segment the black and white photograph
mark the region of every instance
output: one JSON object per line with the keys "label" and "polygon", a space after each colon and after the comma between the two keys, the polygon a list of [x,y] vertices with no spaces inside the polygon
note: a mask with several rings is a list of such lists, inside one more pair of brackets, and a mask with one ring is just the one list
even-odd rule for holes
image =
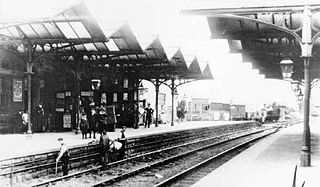
{"label": "black and white photograph", "polygon": [[294,0],[119,0],[0,0],[0,187],[99,187],[103,186],[146,187],[320,187],[320,1],[312,0],[299,1]]}

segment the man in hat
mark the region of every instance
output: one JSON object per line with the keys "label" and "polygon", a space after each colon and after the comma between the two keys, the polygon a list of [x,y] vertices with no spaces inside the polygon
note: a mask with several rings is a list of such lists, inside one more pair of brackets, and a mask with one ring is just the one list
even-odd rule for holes
{"label": "man in hat", "polygon": [[124,159],[125,155],[125,147],[127,139],[126,134],[125,136],[126,126],[122,126],[122,128],[118,136],[118,140],[122,145],[119,151],[118,160],[120,160]]}
{"label": "man in hat", "polygon": [[150,107],[150,103],[148,103],[147,108],[145,108],[146,121],[145,122],[145,129],[146,127],[150,128],[150,124],[152,123],[152,118],[154,110]]}
{"label": "man in hat", "polygon": [[56,160],[56,163],[58,163],[61,158],[62,169],[63,173],[63,176],[68,175],[68,171],[69,155],[68,148],[64,141],[62,137],[58,138],[58,140],[60,144],[61,145],[59,154]]}
{"label": "man in hat", "polygon": [[109,161],[109,152],[110,144],[110,140],[105,129],[104,129],[100,137],[99,146],[100,146],[100,150],[101,164],[105,167],[106,167]]}

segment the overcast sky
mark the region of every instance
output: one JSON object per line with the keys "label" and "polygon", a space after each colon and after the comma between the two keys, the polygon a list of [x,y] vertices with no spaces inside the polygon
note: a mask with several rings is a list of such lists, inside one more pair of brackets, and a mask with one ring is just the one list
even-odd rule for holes
{"label": "overcast sky", "polygon": [[[229,49],[226,40],[214,40],[210,39],[210,34],[205,17],[191,16],[183,16],[178,13],[183,9],[190,8],[244,7],[249,5],[253,6],[272,5],[284,5],[288,2],[292,4],[300,4],[301,1],[292,0],[288,1],[254,1],[204,0],[197,1],[191,0],[119,0],[115,1],[103,0],[90,0],[84,2],[102,27],[111,21],[127,21],[143,47],[158,36],[169,54],[169,58],[174,49],[181,47],[183,53],[189,62],[195,55],[200,61],[202,69],[208,61],[215,80],[194,82],[180,87],[177,89],[181,95],[185,94],[189,97],[203,97],[218,102],[231,102],[252,105],[259,103],[261,107],[265,103],[270,103],[274,101],[292,106],[295,106],[295,97],[291,90],[290,83],[278,80],[265,80],[263,76],[256,70],[252,70],[250,63],[242,63],[241,55],[228,53]],[[0,15],[1,19],[27,19],[37,17],[47,17],[53,15],[62,9],[80,2],[76,0],[0,0]],[[161,92],[171,93],[167,89],[161,88]],[[318,1],[305,1],[304,2],[315,3]],[[317,89],[315,89],[315,95],[319,95]],[[153,95],[152,88],[148,94]]]}

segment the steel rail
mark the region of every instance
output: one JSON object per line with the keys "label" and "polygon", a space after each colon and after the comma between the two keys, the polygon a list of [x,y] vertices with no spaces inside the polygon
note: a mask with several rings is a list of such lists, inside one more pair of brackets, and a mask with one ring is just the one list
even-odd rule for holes
{"label": "steel rail", "polygon": [[[215,139],[228,136],[235,134],[239,134],[239,131],[231,133],[230,133],[214,137],[203,139],[205,140],[198,140],[196,141],[183,144],[174,146],[167,148],[162,149],[153,151],[139,155],[135,156],[122,160],[111,163],[110,162],[107,166],[108,168],[116,165],[132,161],[136,159],[142,158],[147,156],[160,153],[164,151],[167,151],[176,149],[183,146],[186,146],[198,143]],[[60,177],[41,182],[39,183],[33,184],[30,186],[43,186],[50,185],[57,182],[62,180],[66,180],[72,178],[76,178],[85,174],[89,173],[93,173],[98,171],[99,170],[103,169],[102,165],[97,167],[93,168],[82,171],[65,176]],[[259,132],[262,130],[258,130]],[[247,130],[242,130],[245,131]]]}
{"label": "steel rail", "polygon": [[198,163],[198,164],[191,167],[161,182],[154,186],[155,187],[160,187],[169,186],[178,183],[177,181],[178,181],[185,176],[202,167],[205,167],[209,163],[214,161],[220,157],[224,156],[225,155],[250,143],[257,140],[265,137],[276,132],[280,128],[276,128],[273,132],[268,133],[258,137],[256,137],[241,143],[226,150],[212,157],[207,159],[202,162]]}
{"label": "steel rail", "polygon": [[[205,131],[207,132],[195,136],[195,135],[191,134],[179,136],[169,137],[171,138],[161,139],[157,138],[158,134],[154,136],[155,141],[150,141],[150,137],[147,136],[143,137],[133,138],[129,141],[134,145],[126,147],[131,156],[143,153],[146,150],[150,150],[149,148],[155,145],[158,147],[164,146],[168,142],[178,144],[180,140],[182,142],[190,138],[195,139],[199,139],[205,137],[209,134],[215,133],[210,131]],[[44,168],[41,170],[46,170],[55,167],[54,156],[58,151],[51,151],[49,152],[44,152],[33,155],[27,155],[26,157],[34,157],[38,156],[38,157],[42,156],[47,158],[42,159],[16,163],[5,165],[0,168],[2,169],[18,167],[22,167],[25,165],[32,165],[25,168],[21,168],[0,173],[0,176],[4,176],[18,173],[22,172],[26,172],[29,170],[34,170],[38,168]],[[82,159],[91,158],[95,156],[98,158],[99,154],[97,148],[97,144],[92,144],[94,145],[76,146],[70,150],[73,152],[78,152],[75,154],[71,157],[75,156],[69,161],[74,162]],[[170,136],[174,133],[179,133],[179,135],[185,133],[185,131],[178,131],[176,132],[170,132],[165,136]],[[23,159],[24,157],[22,155],[21,157],[11,158],[14,159]],[[79,157],[80,154],[83,154],[84,151],[86,155],[84,157],[83,155]],[[94,153],[89,153],[87,152],[94,150]],[[197,129],[197,131],[201,131],[201,129]],[[51,162],[47,161],[51,158]],[[144,142],[145,140],[149,140],[145,143]],[[36,164],[40,162],[40,165]],[[161,136],[163,137],[163,133]],[[191,130],[186,130],[189,131]]]}

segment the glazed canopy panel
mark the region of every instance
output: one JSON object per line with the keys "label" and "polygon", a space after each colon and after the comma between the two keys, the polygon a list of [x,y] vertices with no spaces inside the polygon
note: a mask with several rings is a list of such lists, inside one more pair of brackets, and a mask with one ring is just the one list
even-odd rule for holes
{"label": "glazed canopy panel", "polygon": [[[268,78],[282,79],[281,70],[279,64],[284,58],[289,58],[294,62],[293,79],[303,79],[303,66],[301,57],[301,49],[302,27],[305,5],[294,5],[292,6],[249,7],[233,8],[197,9],[183,11],[189,14],[203,15],[207,16],[210,31],[213,39],[227,39],[230,47],[230,52],[235,53],[242,53],[243,61],[253,63],[252,67],[256,68]],[[317,38],[311,51],[313,56],[311,66],[313,79],[319,77],[320,67],[319,58],[320,42]],[[312,37],[320,30],[320,5],[310,5],[312,17]]]}
{"label": "glazed canopy panel", "polygon": [[[169,59],[159,39],[153,40],[150,45],[143,49],[130,27],[128,23],[102,23],[100,26],[83,3],[80,3],[63,11],[49,18],[43,18],[26,22],[16,22],[0,23],[0,50],[5,50],[27,58],[28,54],[26,48],[26,43],[33,46],[33,52],[32,56],[35,58],[44,55],[51,56],[62,62],[72,62],[71,64],[79,65],[79,63],[83,65],[87,64],[112,71],[115,69],[122,71],[135,72],[142,79],[152,79],[156,78],[169,79],[173,77],[181,79],[212,79],[212,73],[204,75],[202,71],[190,74],[182,53],[180,49],[175,49],[175,55]],[[210,70],[209,65],[206,70]]]}
{"label": "glazed canopy panel", "polygon": [[[265,74],[266,78],[271,78],[282,79],[281,70],[279,64],[283,57],[283,54],[290,55],[290,58],[296,63],[300,63],[300,46],[297,40],[289,34],[279,30],[277,30],[265,24],[254,21],[254,16],[245,16],[245,18],[239,17],[208,17],[209,27],[213,38],[220,39],[228,39],[229,42],[230,52],[235,53],[242,53],[243,61],[252,63],[252,68],[259,69],[260,73]],[[264,15],[263,21],[272,16],[268,15]]]}

